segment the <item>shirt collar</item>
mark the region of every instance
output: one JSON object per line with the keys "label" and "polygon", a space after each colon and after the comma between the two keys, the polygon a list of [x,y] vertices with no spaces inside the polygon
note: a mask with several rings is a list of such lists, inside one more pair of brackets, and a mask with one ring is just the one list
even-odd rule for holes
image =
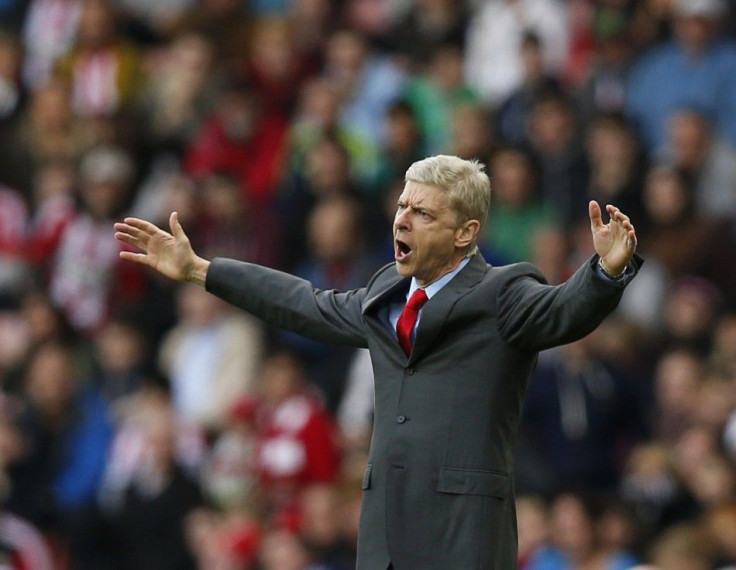
{"label": "shirt collar", "polygon": [[[459,273],[467,264],[470,260],[470,257],[465,257],[458,265],[457,267],[429,285],[424,289],[429,300],[437,293]],[[412,277],[410,287],[407,296],[407,301],[415,291],[420,288],[415,277]]]}

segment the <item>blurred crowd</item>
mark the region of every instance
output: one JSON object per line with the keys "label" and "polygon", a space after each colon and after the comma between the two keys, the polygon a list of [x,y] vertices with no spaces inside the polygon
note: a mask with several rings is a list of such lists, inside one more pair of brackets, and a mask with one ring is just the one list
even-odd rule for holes
{"label": "blurred crowd", "polygon": [[482,161],[491,177],[494,203],[480,247],[491,264],[533,261],[552,284],[564,281],[593,251],[587,216],[588,199],[617,205],[633,219],[646,263],[616,312],[588,339],[541,354],[522,420],[516,472],[520,567],[526,570],[623,570],[647,563],[662,570],[725,570],[736,566],[736,2],[713,0],[0,0],[0,568],[16,570],[352,570],[363,475],[371,429],[373,382],[368,353],[313,342],[266,327],[193,286],[177,285],[119,259],[112,223],[131,214],[164,226],[175,209],[198,254],[256,262],[298,274],[321,288],[359,288],[377,268],[393,259],[390,227],[405,168],[419,158],[443,152]]}

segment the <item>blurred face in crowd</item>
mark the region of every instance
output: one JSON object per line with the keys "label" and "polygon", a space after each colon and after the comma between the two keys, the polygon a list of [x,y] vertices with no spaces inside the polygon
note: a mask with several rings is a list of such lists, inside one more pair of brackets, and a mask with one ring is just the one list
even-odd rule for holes
{"label": "blurred face in crowd", "polygon": [[310,216],[308,230],[309,241],[312,252],[319,258],[325,261],[330,262],[349,260],[355,253],[356,249],[359,245],[357,222],[358,210],[355,204],[347,200],[329,200],[317,206]]}
{"label": "blurred face in crowd", "polygon": [[694,526],[683,523],[674,526],[662,533],[655,543],[652,553],[652,558],[657,567],[668,570],[707,570],[712,568],[708,551],[709,547],[702,539],[701,532]]}
{"label": "blurred face in crowd", "polygon": [[528,157],[521,152],[510,149],[496,153],[491,162],[491,174],[494,184],[494,189],[498,200],[506,207],[515,208],[523,206],[529,202],[532,197],[534,181],[534,174]]}
{"label": "blurred face in crowd", "polygon": [[118,322],[111,322],[101,333],[96,344],[96,351],[102,367],[111,372],[125,372],[131,370],[141,361],[145,351],[145,344],[140,332],[130,325]]}
{"label": "blurred face in crowd", "polygon": [[310,189],[313,193],[323,197],[329,195],[342,193],[348,185],[350,180],[350,165],[349,158],[344,149],[334,142],[329,140],[323,140],[318,145],[311,149],[307,157],[307,174],[310,184]]}
{"label": "blurred face in crowd", "polygon": [[392,154],[397,155],[408,155],[415,151],[419,142],[420,135],[418,126],[412,110],[404,107],[397,107],[389,112],[386,122],[386,144],[387,150]]}
{"label": "blurred face in crowd", "polygon": [[688,190],[682,177],[674,170],[664,167],[655,167],[648,175],[645,183],[643,201],[648,214],[655,224],[664,226],[677,223],[686,217],[691,200],[688,194]]}
{"label": "blurred face in crowd", "polygon": [[111,8],[105,0],[88,0],[84,2],[80,19],[78,31],[78,38],[80,43],[86,47],[91,48],[96,48],[105,45],[113,38],[115,29],[114,17]]}
{"label": "blurred face in crowd", "polygon": [[189,225],[199,215],[196,185],[192,179],[185,175],[176,173],[166,179],[161,186],[161,192],[164,198],[164,211],[177,211],[179,220],[182,225]]}
{"label": "blurred face in crowd", "polygon": [[530,124],[530,135],[535,146],[543,153],[556,154],[560,153],[570,141],[574,135],[575,130],[574,119],[572,111],[567,103],[561,100],[550,99],[539,102],[534,108]]}
{"label": "blurred face in crowd", "polygon": [[538,267],[550,284],[561,283],[564,279],[569,253],[569,245],[567,236],[562,229],[552,226],[544,226],[537,229],[534,233],[531,244],[532,263]]}
{"label": "blurred face in crowd", "polygon": [[488,118],[485,108],[480,105],[462,105],[454,110],[451,127],[452,137],[452,153],[462,158],[471,159],[480,156],[485,156],[491,144],[491,130],[489,126]]}
{"label": "blurred face in crowd", "polygon": [[587,144],[589,157],[594,166],[601,168],[608,166],[612,168],[619,168],[630,165],[636,151],[636,142],[630,131],[624,125],[604,120],[593,125],[589,134]]}
{"label": "blurred face in crowd", "polygon": [[524,71],[524,75],[527,81],[532,82],[538,81],[543,77],[544,71],[544,65],[542,49],[539,43],[532,41],[527,41],[523,43],[520,53],[522,64]]}
{"label": "blurred face in crowd", "polygon": [[627,511],[614,504],[613,506],[606,508],[599,518],[596,530],[596,535],[600,544],[608,551],[627,550],[631,548],[635,532],[635,522],[632,515]]}
{"label": "blurred face in crowd", "polygon": [[342,87],[350,87],[362,68],[367,54],[364,40],[358,34],[348,31],[341,31],[336,33],[330,38],[326,50],[327,67],[329,71],[328,75]]}
{"label": "blurred face in crowd", "polygon": [[[22,456],[24,451],[24,441],[22,433],[19,429],[7,415],[7,410],[3,409],[3,415],[0,419],[0,473],[9,465]],[[2,495],[2,486],[0,482],[0,498]]]}
{"label": "blurred face in crowd", "polygon": [[694,494],[703,505],[715,505],[725,503],[734,497],[734,483],[736,474],[728,461],[720,455],[713,453],[701,461],[696,465],[692,474],[690,487]]}
{"label": "blurred face in crowd", "polygon": [[548,519],[546,506],[542,500],[535,497],[519,497],[516,502],[518,529],[518,546],[520,555],[526,555],[531,554],[546,543],[548,536]]}
{"label": "blurred face in crowd", "polygon": [[613,36],[599,39],[596,52],[600,60],[609,66],[615,67],[626,66],[632,57],[633,45],[626,34],[617,34]]}
{"label": "blurred face in crowd", "polygon": [[671,479],[671,463],[669,449],[662,445],[654,444],[642,444],[634,448],[627,462],[626,468],[625,479],[643,481],[647,482],[652,481],[651,487],[655,487],[657,481],[665,481]]}
{"label": "blurred face in crowd", "polygon": [[463,246],[463,237],[467,237],[467,222],[460,224],[458,213],[453,210],[445,192],[436,186],[408,181],[398,201],[398,206],[393,224],[396,267],[399,274],[404,277],[415,276],[422,287],[431,283],[455,267],[463,257],[459,251]]}
{"label": "blurred face in crowd", "polygon": [[715,37],[717,30],[717,22],[714,18],[706,17],[685,16],[676,18],[674,30],[676,36],[688,52],[696,55],[702,52],[710,43]]}
{"label": "blurred face in crowd", "polygon": [[715,505],[706,515],[706,525],[709,534],[712,538],[722,557],[726,559],[736,560],[736,503],[732,502],[720,505]]}
{"label": "blurred face in crowd", "polygon": [[463,62],[463,54],[461,50],[454,46],[443,46],[438,48],[432,55],[430,71],[431,75],[437,84],[448,93],[461,87],[464,83]]}
{"label": "blurred face in crowd", "polygon": [[215,175],[207,179],[204,184],[202,200],[202,205],[207,215],[219,225],[226,227],[237,227],[242,225],[247,213],[247,207],[237,182],[230,178]]}
{"label": "blurred face in crowd", "polygon": [[107,219],[114,216],[122,200],[127,192],[116,183],[104,181],[83,184],[82,192],[86,211],[97,219]]}
{"label": "blurred face in crowd", "polygon": [[704,426],[708,426],[720,432],[728,421],[729,417],[736,406],[736,385],[718,378],[710,378],[701,385],[698,394],[695,413],[697,422]]}
{"label": "blurred face in crowd", "polygon": [[669,352],[658,361],[655,378],[657,403],[662,410],[670,410],[678,413],[689,412],[694,405],[698,387],[701,381],[702,367],[696,357],[684,351]]}
{"label": "blurred face in crowd", "polygon": [[328,485],[314,485],[304,490],[298,500],[301,508],[302,526],[301,536],[310,546],[326,548],[331,546],[339,541],[341,532],[341,498],[336,488]]}
{"label": "blurred face in crowd", "polygon": [[30,115],[33,122],[46,133],[57,131],[67,126],[71,120],[72,116],[68,89],[61,80],[52,80],[33,92],[30,109]]}
{"label": "blurred face in crowd", "polygon": [[168,63],[167,76],[171,78],[175,78],[181,89],[187,92],[196,91],[200,89],[208,78],[212,68],[214,48],[210,41],[204,37],[195,33],[187,33],[176,38],[172,43],[168,51]]}
{"label": "blurred face in crowd", "polygon": [[33,194],[34,202],[37,206],[48,200],[55,198],[66,198],[71,199],[76,182],[76,171],[71,162],[54,162],[39,167],[34,177]]}
{"label": "blurred face in crowd", "polygon": [[697,113],[688,111],[682,111],[673,115],[669,122],[669,143],[671,147],[672,157],[678,166],[687,171],[693,171],[698,169],[704,161],[710,146],[710,127],[705,119]]}
{"label": "blurred face in crowd", "polygon": [[709,335],[714,322],[716,307],[715,300],[704,290],[707,285],[702,286],[702,289],[697,282],[692,284],[684,284],[676,287],[669,292],[665,300],[665,322],[669,333],[681,340],[690,341],[696,341]]}
{"label": "blurred face in crowd", "polygon": [[199,564],[201,568],[215,567],[221,551],[222,551],[220,541],[218,541],[221,531],[222,517],[213,510],[203,507],[195,510],[187,516],[185,523],[185,531],[188,545]]}
{"label": "blurred face in crowd", "polygon": [[0,77],[12,82],[16,80],[22,59],[20,47],[18,42],[13,36],[7,35],[0,32]]}
{"label": "blurred face in crowd", "polygon": [[285,354],[272,357],[264,364],[260,389],[264,400],[273,405],[278,405],[300,389],[304,383],[300,366],[292,356]]}
{"label": "blurred face in crowd", "polygon": [[309,556],[305,548],[297,537],[286,531],[274,530],[265,537],[261,551],[261,567],[264,570],[302,570],[308,566],[310,562]]}
{"label": "blurred face in crowd", "polygon": [[689,428],[681,434],[675,443],[672,449],[672,457],[673,465],[679,477],[688,480],[692,480],[700,466],[702,464],[717,451],[718,442],[712,432],[705,428],[700,426],[695,426]]}
{"label": "blurred face in crowd", "polygon": [[287,77],[296,72],[294,54],[287,22],[280,20],[264,20],[256,25],[252,46],[251,59],[254,66],[263,74],[276,80]]}
{"label": "blurred face in crowd", "polygon": [[300,95],[298,121],[321,126],[328,127],[335,124],[338,118],[339,104],[339,100],[336,92],[330,85],[328,81],[320,78],[316,78],[306,83],[302,89]]}
{"label": "blurred face in crowd", "polygon": [[143,414],[141,421],[141,426],[145,444],[155,467],[161,469],[167,469],[174,462],[175,444],[175,431],[173,414],[168,407],[162,407],[158,409],[152,407]]}
{"label": "blurred face in crowd", "polygon": [[22,304],[22,312],[24,320],[28,324],[31,337],[36,343],[58,337],[62,334],[61,313],[57,311],[49,298],[43,293],[32,292],[24,297]]}
{"label": "blurred face in crowd", "polygon": [[580,498],[573,495],[566,494],[559,497],[553,504],[550,512],[551,520],[552,537],[555,544],[575,560],[582,560],[593,550],[593,522],[590,518],[585,506]]}
{"label": "blurred face in crowd", "polygon": [[35,355],[30,365],[26,379],[26,390],[29,397],[39,411],[45,416],[55,418],[64,415],[72,399],[74,388],[74,371],[71,356],[66,350],[57,345],[50,344],[41,348]]}

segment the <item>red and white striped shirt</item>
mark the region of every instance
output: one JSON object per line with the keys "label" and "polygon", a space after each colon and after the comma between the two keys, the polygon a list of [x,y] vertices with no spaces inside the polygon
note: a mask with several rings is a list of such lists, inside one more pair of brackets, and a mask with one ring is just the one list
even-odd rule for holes
{"label": "red and white striped shirt", "polygon": [[48,546],[40,532],[28,522],[10,513],[0,513],[0,541],[12,550],[15,558],[21,565],[22,570],[54,570]]}

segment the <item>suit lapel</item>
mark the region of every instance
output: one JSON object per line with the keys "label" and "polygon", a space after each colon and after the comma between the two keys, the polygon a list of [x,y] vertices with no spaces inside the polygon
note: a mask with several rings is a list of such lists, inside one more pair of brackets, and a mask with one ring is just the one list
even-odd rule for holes
{"label": "suit lapel", "polygon": [[[440,332],[447,317],[454,304],[475,285],[482,279],[487,270],[487,265],[481,254],[477,253],[470,260],[467,265],[424,306],[416,333],[414,347],[408,362],[416,361],[432,344]],[[377,318],[379,309],[387,308],[391,300],[400,293],[408,290],[410,279],[402,277],[392,268],[387,268],[376,280],[369,289],[367,299],[363,304],[362,311],[373,330],[388,342],[392,343],[400,354],[404,354],[388,324]]]}
{"label": "suit lapel", "polygon": [[455,277],[427,302],[422,311],[416,334],[413,350],[410,356],[410,362],[414,362],[421,357],[424,352],[429,349],[439,334],[453,306],[461,297],[469,292],[483,277],[487,270],[487,264],[479,252],[473,256],[468,263]]}
{"label": "suit lapel", "polygon": [[378,306],[387,302],[399,292],[403,289],[405,291],[409,289],[410,278],[405,278],[400,276],[393,270],[389,269],[380,276],[369,290],[367,299],[363,302],[362,311],[364,315],[372,311]]}
{"label": "suit lapel", "polygon": [[391,328],[389,317],[389,305],[392,299],[407,291],[409,287],[410,279],[402,277],[397,273],[394,267],[389,267],[377,277],[375,282],[369,286],[367,298],[362,307],[362,312],[368,325],[376,335],[383,339],[384,344],[390,347],[397,353],[397,357],[404,354]]}

